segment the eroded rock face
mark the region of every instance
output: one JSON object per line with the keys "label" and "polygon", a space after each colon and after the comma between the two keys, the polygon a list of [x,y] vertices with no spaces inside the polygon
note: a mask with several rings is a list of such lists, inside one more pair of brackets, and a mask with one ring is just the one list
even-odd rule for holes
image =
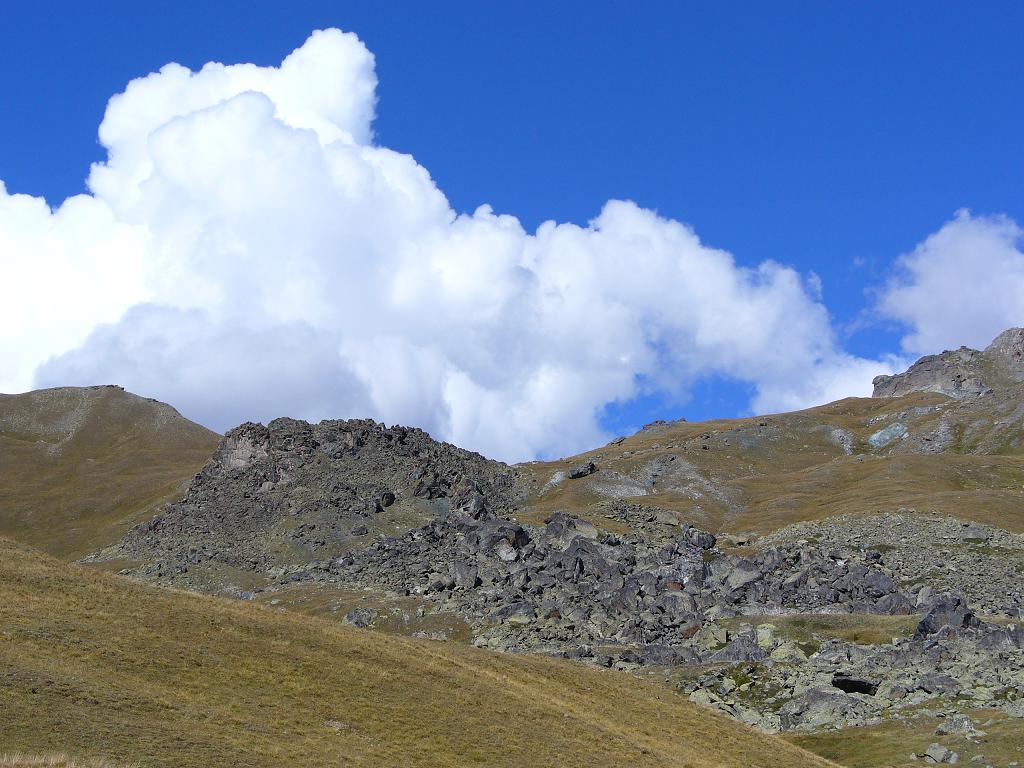
{"label": "eroded rock face", "polygon": [[986,356],[997,369],[1012,380],[1017,382],[1024,381],[1024,328],[1012,328],[999,335],[985,351]]}
{"label": "eroded rock face", "polygon": [[873,381],[873,397],[899,396],[915,392],[935,392],[958,398],[981,394],[988,389],[981,367],[982,352],[962,346],[960,349],[923,357],[916,362],[905,373],[888,376],[878,376]]}
{"label": "eroded rock face", "polygon": [[905,373],[889,376],[879,376],[874,379],[873,397],[901,396],[912,392],[936,392],[960,399],[983,394],[998,386],[1024,381],[1024,328],[1013,328],[1001,333],[983,352],[966,347],[920,358]]}

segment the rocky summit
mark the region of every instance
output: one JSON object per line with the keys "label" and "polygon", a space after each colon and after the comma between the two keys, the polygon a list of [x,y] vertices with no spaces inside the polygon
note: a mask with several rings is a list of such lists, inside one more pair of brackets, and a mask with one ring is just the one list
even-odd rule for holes
{"label": "rocky summit", "polygon": [[445,513],[456,484],[472,480],[499,509],[514,505],[517,475],[507,466],[432,439],[421,430],[398,427],[387,428],[372,421],[325,421],[315,425],[290,419],[277,419],[266,426],[248,423],[227,432],[213,456],[190,484],[184,498],[135,528],[121,542],[98,557],[144,561],[136,574],[182,586],[213,591],[237,581],[256,583],[278,577],[294,563],[324,563],[379,536],[405,530]]}
{"label": "rocky summit", "polygon": [[1024,331],[1013,328],[982,352],[964,349],[920,360],[904,374],[876,379],[875,398],[844,401],[793,414],[706,423],[661,422],[578,457],[509,466],[437,441],[420,430],[363,421],[302,422],[290,419],[240,426],[227,434],[182,498],[84,561],[115,564],[133,578],[331,616],[353,626],[470,644],[497,651],[542,654],[644,676],[655,674],[683,697],[759,728],[808,738],[941,716],[949,727],[919,751],[923,762],[960,759],[952,738],[982,739],[978,712],[1024,724]]}
{"label": "rocky summit", "polygon": [[921,358],[905,372],[897,375],[875,377],[873,384],[875,397],[904,395],[913,392],[936,392],[956,398],[965,398],[989,393],[995,388],[1024,382],[1024,328],[1014,328],[1001,333],[983,352],[966,347]]}

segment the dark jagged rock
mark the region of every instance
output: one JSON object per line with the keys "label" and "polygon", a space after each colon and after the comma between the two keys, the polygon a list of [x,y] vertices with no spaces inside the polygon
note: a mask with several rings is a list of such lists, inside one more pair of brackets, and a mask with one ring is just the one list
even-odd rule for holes
{"label": "dark jagged rock", "polygon": [[596,472],[597,468],[594,462],[587,462],[571,469],[568,474],[569,479],[580,479]]}
{"label": "dark jagged rock", "polygon": [[980,623],[962,595],[944,594],[935,598],[916,630],[915,637],[924,638],[935,634],[946,628],[954,633],[979,626]]}

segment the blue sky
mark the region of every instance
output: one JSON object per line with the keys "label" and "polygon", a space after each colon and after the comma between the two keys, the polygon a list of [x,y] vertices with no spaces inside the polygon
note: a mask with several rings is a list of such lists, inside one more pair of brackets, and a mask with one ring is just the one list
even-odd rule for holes
{"label": "blue sky", "polygon": [[[276,66],[316,28],[335,27],[356,33],[375,57],[379,82],[374,142],[413,156],[429,172],[456,212],[472,212],[481,203],[517,217],[530,233],[545,219],[586,225],[609,199],[627,199],[692,227],[704,244],[731,252],[741,266],[773,260],[820,278],[822,300],[844,352],[872,359],[900,351],[907,325],[873,311],[875,293],[893,276],[893,263],[951,220],[958,209],[1024,221],[1024,118],[1023,6],[1019,3],[642,3],[570,2],[543,4],[297,2],[281,4],[158,2],[141,11],[138,3],[104,3],[99,11],[71,3],[5,4],[0,11],[0,176],[9,191],[44,196],[51,206],[84,190],[90,164],[107,157],[96,136],[108,99],[131,81],[174,61],[196,70],[209,60]],[[734,376],[709,374],[683,393],[658,391],[608,406],[603,422],[610,432],[659,417],[733,415],[750,409],[751,385]]]}

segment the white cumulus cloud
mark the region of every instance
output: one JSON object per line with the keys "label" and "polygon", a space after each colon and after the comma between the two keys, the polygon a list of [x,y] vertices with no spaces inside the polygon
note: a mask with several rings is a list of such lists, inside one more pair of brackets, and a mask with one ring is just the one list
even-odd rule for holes
{"label": "white cumulus cloud", "polygon": [[929,354],[962,345],[983,348],[996,336],[1007,328],[1024,325],[1024,232],[1018,224],[1006,216],[975,216],[961,210],[954,218],[897,261],[898,272],[879,296],[879,309],[882,314],[905,325],[909,331],[901,341],[904,351],[915,354]]}
{"label": "white cumulus cloud", "polygon": [[483,208],[459,215],[416,160],[373,143],[376,78],[373,57],[354,35],[328,30],[315,33],[278,67],[209,64],[197,73],[173,64],[135,81],[111,100],[98,134],[108,156],[89,173],[89,192],[51,210],[41,199],[0,191],[0,275],[5,295],[0,307],[0,391],[19,391],[36,386],[114,382],[175,404],[187,415],[222,430],[244,419],[370,417],[422,426],[437,436],[505,460],[567,454],[602,441],[601,411],[650,389],[682,395],[701,376],[724,376],[752,384],[754,410],[793,409],[844,395],[870,393],[870,379],[890,365],[845,354],[837,344],[817,279],[774,262],[744,268],[728,253],[704,245],[690,228],[626,201],[609,201],[587,225],[548,222],[528,233],[516,218]]}

